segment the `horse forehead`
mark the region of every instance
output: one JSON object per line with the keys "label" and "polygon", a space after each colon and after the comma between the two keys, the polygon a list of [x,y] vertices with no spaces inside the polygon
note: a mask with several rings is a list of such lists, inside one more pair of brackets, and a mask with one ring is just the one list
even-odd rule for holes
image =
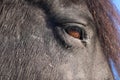
{"label": "horse forehead", "polygon": [[92,19],[92,17],[89,11],[85,2],[85,0],[49,0],[43,1],[45,0],[41,1],[41,4],[43,4],[41,8],[45,11],[45,15],[47,13],[48,16],[50,12],[51,14],[52,12],[51,16],[52,14],[55,18],[57,15],[57,18],[62,18],[62,17],[66,18],[70,18],[74,20],[75,17],[76,19],[80,17],[79,16],[85,17],[86,20],[86,18],[90,20]]}
{"label": "horse forehead", "polygon": [[65,7],[73,5],[73,4],[76,5],[84,4],[85,6],[84,2],[85,4],[85,0],[36,0],[34,1],[43,2],[48,4],[59,5],[64,5]]}
{"label": "horse forehead", "polygon": [[57,13],[61,12],[59,13],[63,12],[65,12],[68,11],[66,12],[73,11],[70,13],[76,13],[74,12],[80,13],[84,13],[82,12],[89,13],[90,14],[86,4],[85,0],[40,0],[40,4],[39,4],[43,10],[48,10],[45,12],[49,12],[49,11],[54,13],[55,12],[59,12]]}
{"label": "horse forehead", "polygon": [[82,4],[86,1],[84,0],[58,0],[63,4],[74,4],[72,3],[77,4]]}

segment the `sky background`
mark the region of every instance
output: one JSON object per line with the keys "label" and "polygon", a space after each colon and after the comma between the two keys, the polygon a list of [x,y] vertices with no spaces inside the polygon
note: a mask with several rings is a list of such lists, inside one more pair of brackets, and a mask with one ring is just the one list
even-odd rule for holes
{"label": "sky background", "polygon": [[112,4],[116,4],[114,5],[116,6],[118,11],[120,12],[120,0],[110,0],[114,3]]}
{"label": "sky background", "polygon": [[[116,8],[116,9],[120,15],[120,0],[111,0],[111,1]],[[120,31],[120,24],[119,26],[116,22],[116,28],[117,26],[119,33]]]}

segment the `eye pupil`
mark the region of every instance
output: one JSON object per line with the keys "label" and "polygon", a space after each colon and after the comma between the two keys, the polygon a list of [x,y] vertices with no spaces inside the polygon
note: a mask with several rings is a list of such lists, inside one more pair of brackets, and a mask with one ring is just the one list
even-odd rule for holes
{"label": "eye pupil", "polygon": [[80,38],[81,36],[79,32],[71,30],[67,32],[69,33],[68,34],[75,38],[81,39]]}

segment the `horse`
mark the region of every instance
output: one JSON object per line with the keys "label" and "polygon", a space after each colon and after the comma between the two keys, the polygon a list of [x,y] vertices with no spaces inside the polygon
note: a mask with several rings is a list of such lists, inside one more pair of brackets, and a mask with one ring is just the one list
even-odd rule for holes
{"label": "horse", "polygon": [[[110,0],[52,0],[0,0],[0,80],[120,80],[119,75],[120,77],[120,60],[119,51],[120,53],[119,44],[119,33],[115,23],[120,24],[119,15],[116,11]],[[117,76],[114,73],[114,69],[116,70]]]}

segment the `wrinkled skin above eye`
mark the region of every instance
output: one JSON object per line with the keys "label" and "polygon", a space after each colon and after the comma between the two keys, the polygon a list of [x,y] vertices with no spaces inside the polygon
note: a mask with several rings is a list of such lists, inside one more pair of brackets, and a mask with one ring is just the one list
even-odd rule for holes
{"label": "wrinkled skin above eye", "polygon": [[[5,0],[3,1],[6,2],[1,4],[0,7],[4,7],[0,16],[0,25],[1,23],[0,32],[0,53],[1,51],[0,58],[0,75],[7,75],[10,80],[113,80],[113,79],[112,75],[102,51],[101,48],[98,38],[97,39],[96,29],[93,23],[95,23],[94,22],[90,13],[87,8],[85,3],[84,0],[79,0],[78,3],[73,3],[72,0],[35,0],[37,1],[32,0],[17,2],[17,0],[12,2],[6,3],[9,1]],[[87,26],[82,26],[83,30],[84,28],[87,38],[83,41],[87,44],[85,46],[82,39],[84,39],[85,38],[79,39],[78,39],[72,36],[71,35],[63,31],[64,27],[60,27],[60,25],[68,23],[73,27],[75,27],[71,25],[74,24],[79,26],[76,27],[80,27],[77,23],[86,25]],[[65,47],[69,45],[71,46],[69,47]],[[2,14],[5,13],[7,14]]]}

